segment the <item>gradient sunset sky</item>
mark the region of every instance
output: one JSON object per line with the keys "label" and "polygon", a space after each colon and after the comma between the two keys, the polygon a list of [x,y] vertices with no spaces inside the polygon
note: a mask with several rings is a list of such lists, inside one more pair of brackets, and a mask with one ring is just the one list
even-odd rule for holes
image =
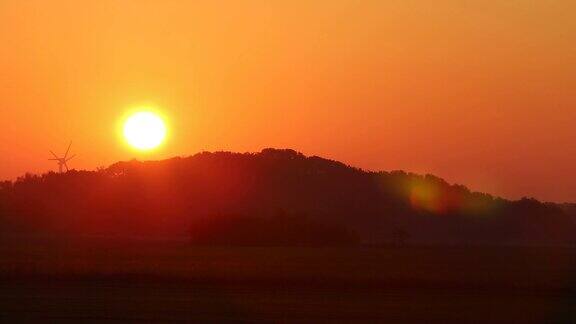
{"label": "gradient sunset sky", "polygon": [[[512,198],[528,196],[555,201],[576,201],[576,1],[483,0],[311,1],[110,1],[0,0],[0,179],[12,179],[28,171],[38,173],[56,169],[47,150],[64,151],[69,140],[74,140],[73,152],[79,155],[70,166],[86,170],[133,158],[154,159],[190,155],[202,150],[258,151],[266,147],[292,148],[303,153],[324,156],[370,170],[400,169],[420,173],[431,173],[477,190]],[[116,131],[127,111],[142,105],[155,106],[168,120],[170,134],[163,148],[144,154],[128,148]]]}

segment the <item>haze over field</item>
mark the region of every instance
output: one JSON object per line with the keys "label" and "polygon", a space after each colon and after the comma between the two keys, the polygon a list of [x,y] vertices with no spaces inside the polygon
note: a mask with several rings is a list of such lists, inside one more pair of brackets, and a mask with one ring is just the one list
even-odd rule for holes
{"label": "haze over field", "polygon": [[[0,179],[15,178],[27,171],[42,172],[50,168],[48,149],[63,151],[71,138],[79,157],[70,166],[91,169],[134,157],[142,159],[160,159],[204,150],[257,151],[265,147],[292,147],[306,154],[318,154],[370,170],[402,170],[439,175],[451,182],[464,183],[472,189],[513,198],[530,195],[542,200],[576,201],[576,131],[576,100],[572,92],[576,79],[576,26],[574,1],[348,1],[312,2],[228,1],[47,1],[1,1],[0,6],[0,42],[4,48],[0,62]],[[118,136],[118,124],[128,110],[145,103],[162,110],[171,133],[164,146],[150,154],[130,151]]]}

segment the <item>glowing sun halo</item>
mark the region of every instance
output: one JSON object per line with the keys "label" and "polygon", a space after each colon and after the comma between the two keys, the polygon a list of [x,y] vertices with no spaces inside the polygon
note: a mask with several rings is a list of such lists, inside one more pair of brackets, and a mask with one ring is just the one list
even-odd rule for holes
{"label": "glowing sun halo", "polygon": [[157,147],[162,143],[166,135],[166,127],[162,119],[155,113],[144,111],[146,112],[138,112],[131,115],[124,124],[123,133],[126,140],[132,147],[141,150],[149,150]]}

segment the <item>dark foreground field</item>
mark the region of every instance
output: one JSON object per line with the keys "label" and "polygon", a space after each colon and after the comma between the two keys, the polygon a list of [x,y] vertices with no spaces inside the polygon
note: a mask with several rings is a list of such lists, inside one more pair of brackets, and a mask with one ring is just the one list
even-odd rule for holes
{"label": "dark foreground field", "polygon": [[6,245],[1,249],[0,270],[0,321],[89,322],[130,321],[134,322],[251,321],[286,322],[367,321],[444,323],[449,322],[502,322],[567,323],[576,322],[576,251],[571,249],[549,248],[423,248],[322,248],[190,247],[183,244],[116,244],[54,244]]}

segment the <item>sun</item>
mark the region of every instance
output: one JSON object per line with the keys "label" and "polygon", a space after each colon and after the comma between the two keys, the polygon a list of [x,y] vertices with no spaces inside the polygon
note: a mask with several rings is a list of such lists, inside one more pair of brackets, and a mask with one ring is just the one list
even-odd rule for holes
{"label": "sun", "polygon": [[166,127],[164,122],[158,114],[148,111],[141,111],[133,114],[128,117],[124,124],[123,131],[124,137],[129,145],[139,150],[150,150],[159,146],[164,140],[166,136]]}

